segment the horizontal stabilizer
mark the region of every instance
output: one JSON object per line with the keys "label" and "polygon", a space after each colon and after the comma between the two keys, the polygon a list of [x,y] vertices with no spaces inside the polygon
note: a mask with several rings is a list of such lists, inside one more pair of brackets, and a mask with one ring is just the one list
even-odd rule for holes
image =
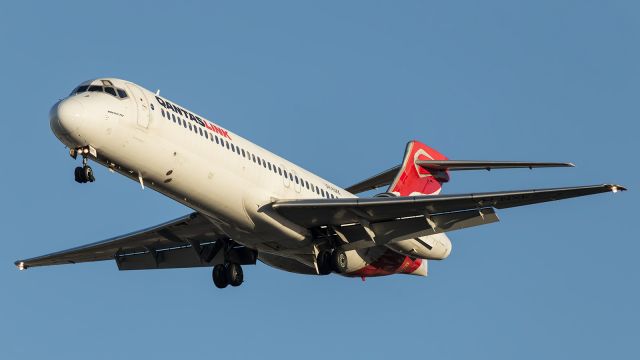
{"label": "horizontal stabilizer", "polygon": [[[535,168],[554,167],[574,167],[575,165],[571,163],[545,162],[527,162],[505,161],[481,161],[459,160],[417,160],[416,164],[423,168],[434,171],[475,170],[508,169],[511,168],[527,168],[531,169]],[[398,165],[380,173],[372,177],[346,188],[350,193],[355,194],[371,190],[391,184],[402,166]]]}
{"label": "horizontal stabilizer", "polygon": [[535,168],[554,167],[574,167],[575,165],[571,163],[545,162],[528,162],[506,161],[486,161],[464,160],[417,160],[415,163],[425,169],[432,170],[446,171],[463,170],[485,170],[498,169],[521,168],[527,168],[531,169]]}

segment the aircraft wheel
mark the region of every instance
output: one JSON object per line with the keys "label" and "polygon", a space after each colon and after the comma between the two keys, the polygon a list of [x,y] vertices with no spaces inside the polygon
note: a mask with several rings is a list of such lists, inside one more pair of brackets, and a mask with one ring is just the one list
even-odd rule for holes
{"label": "aircraft wheel", "polygon": [[331,273],[332,269],[332,265],[331,252],[327,250],[324,250],[319,253],[316,260],[318,269],[319,275],[327,275]]}
{"label": "aircraft wheel", "polygon": [[235,263],[230,263],[226,265],[226,277],[227,281],[230,285],[235,287],[241,285],[243,281],[243,272],[242,268],[239,264]]}
{"label": "aircraft wheel", "polygon": [[89,166],[84,166],[82,170],[83,170],[83,174],[85,182],[93,182],[95,181],[95,177],[94,177],[92,168]]}
{"label": "aircraft wheel", "polygon": [[220,264],[213,266],[212,277],[215,286],[218,288],[225,288],[229,283],[227,279],[225,266],[221,264]]}
{"label": "aircraft wheel", "polygon": [[334,270],[338,273],[344,273],[347,271],[348,267],[348,259],[346,254],[344,250],[339,249],[335,249],[332,254],[332,263]]}
{"label": "aircraft wheel", "polygon": [[83,169],[80,167],[76,167],[74,171],[74,173],[75,181],[79,183],[83,183]]}

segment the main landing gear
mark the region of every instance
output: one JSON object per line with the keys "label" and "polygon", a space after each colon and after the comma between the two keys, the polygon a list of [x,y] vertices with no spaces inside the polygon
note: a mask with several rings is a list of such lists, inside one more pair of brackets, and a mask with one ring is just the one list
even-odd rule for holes
{"label": "main landing gear", "polygon": [[212,277],[214,283],[217,288],[224,288],[230,285],[236,287],[242,284],[243,280],[243,272],[242,268],[239,264],[235,263],[227,263],[225,264],[218,264],[213,267]]}
{"label": "main landing gear", "polygon": [[74,171],[75,182],[81,183],[94,182],[95,179],[92,168],[88,164],[88,156],[91,150],[91,148],[87,146],[82,148],[70,150],[70,155],[75,159],[79,153],[82,157],[82,167],[76,167]]}
{"label": "main landing gear", "polygon": [[340,274],[346,272],[348,268],[347,257],[345,251],[339,248],[331,250],[326,250],[320,251],[317,257],[317,261],[318,271],[319,275],[329,275],[332,271]]}

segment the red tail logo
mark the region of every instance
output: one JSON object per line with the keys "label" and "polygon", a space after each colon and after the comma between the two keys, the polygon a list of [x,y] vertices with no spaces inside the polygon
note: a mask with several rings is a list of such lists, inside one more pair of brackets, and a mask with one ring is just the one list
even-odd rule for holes
{"label": "red tail logo", "polygon": [[449,177],[446,171],[436,171],[430,172],[415,164],[415,160],[448,160],[444,155],[420,142],[414,140],[408,143],[405,152],[404,160],[398,173],[387,191],[400,196],[425,195],[438,194],[441,189],[441,184],[448,181]]}

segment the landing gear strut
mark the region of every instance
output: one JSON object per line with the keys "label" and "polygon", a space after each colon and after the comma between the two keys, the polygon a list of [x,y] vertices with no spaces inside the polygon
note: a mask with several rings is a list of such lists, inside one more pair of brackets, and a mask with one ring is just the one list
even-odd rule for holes
{"label": "landing gear strut", "polygon": [[226,264],[218,264],[213,267],[212,278],[214,283],[217,288],[224,288],[229,285],[236,287],[242,284],[243,280],[243,272],[242,268],[239,264],[235,263],[228,263]]}
{"label": "landing gear strut", "polygon": [[75,182],[81,183],[94,182],[95,179],[92,168],[88,164],[88,156],[90,152],[89,146],[84,148],[70,150],[70,155],[75,159],[78,153],[82,155],[82,167],[76,167],[74,171]]}

